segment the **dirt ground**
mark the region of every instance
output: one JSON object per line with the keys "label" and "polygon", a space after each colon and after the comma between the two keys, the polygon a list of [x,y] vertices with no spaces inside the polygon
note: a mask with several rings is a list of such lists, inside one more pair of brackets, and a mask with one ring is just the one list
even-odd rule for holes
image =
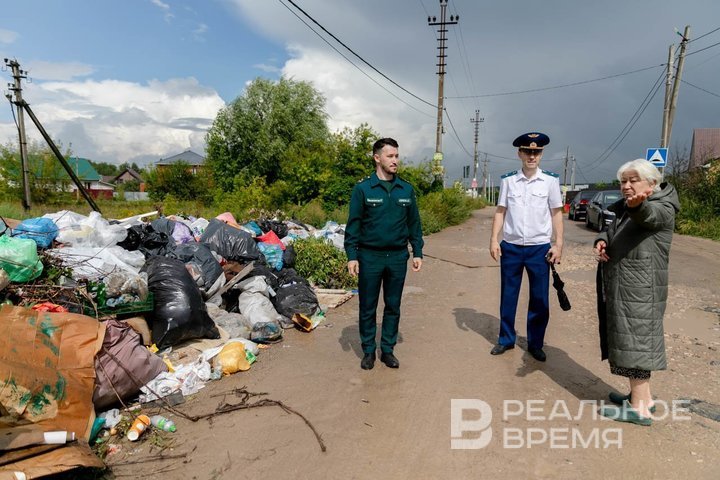
{"label": "dirt ground", "polygon": [[[395,352],[402,365],[395,371],[378,362],[371,372],[359,368],[361,354],[357,329],[357,297],[329,312],[326,322],[312,332],[286,331],[285,341],[261,352],[251,370],[213,382],[178,408],[192,416],[213,411],[220,405],[239,401],[232,391],[242,386],[301,412],[320,434],[327,450],[322,452],[313,433],[300,418],[273,406],[228,413],[194,423],[166,412],[178,425],[173,448],[160,454],[147,443],[123,443],[120,451],[107,459],[115,477],[176,479],[295,478],[367,479],[372,478],[545,478],[549,479],[670,478],[717,479],[720,468],[720,298],[720,243],[676,235],[671,255],[670,294],[665,322],[669,370],[652,374],[653,394],[672,410],[672,400],[698,399],[689,414],[675,408],[672,415],[660,404],[657,421],[650,428],[598,419],[592,402],[601,402],[611,390],[627,391],[626,380],[610,375],[607,362],[600,362],[594,292],[595,262],[590,252],[593,235],[582,223],[565,220],[566,246],[560,270],[573,306],[569,312],[561,311],[554,296],[551,300],[551,318],[546,339],[547,363],[536,362],[525,350],[525,287],[518,308],[519,347],[498,357],[488,355],[499,330],[499,269],[487,252],[492,209],[476,211],[470,221],[426,238],[426,258],[421,273],[409,272],[403,299],[400,340]],[[482,448],[451,449],[452,399],[470,399],[466,406],[488,405],[485,410],[465,410],[463,430],[471,430],[469,420],[480,420],[476,429],[455,435],[465,439],[490,438]]]}

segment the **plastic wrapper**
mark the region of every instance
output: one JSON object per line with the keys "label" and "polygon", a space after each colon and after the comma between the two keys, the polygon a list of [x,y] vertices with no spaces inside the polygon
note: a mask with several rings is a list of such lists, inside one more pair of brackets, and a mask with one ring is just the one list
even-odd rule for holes
{"label": "plastic wrapper", "polygon": [[70,211],[65,210],[55,213],[43,215],[43,218],[50,218],[57,226],[59,230],[56,241],[76,247],[103,247],[115,245],[126,238],[127,232],[123,226],[119,225],[112,225],[97,212],[93,211],[87,217]]}
{"label": "plastic wrapper", "polygon": [[223,375],[229,375],[241,371],[246,371],[250,369],[250,364],[247,359],[245,349],[243,344],[238,342],[233,342],[225,345],[215,358],[215,362],[220,365]]}
{"label": "plastic wrapper", "polygon": [[252,329],[250,322],[246,320],[241,313],[228,312],[216,305],[212,304],[206,304],[206,306],[208,313],[215,323],[215,324],[223,329],[233,338],[250,338]]}
{"label": "plastic wrapper", "polygon": [[10,281],[24,283],[35,279],[43,272],[43,265],[39,259],[37,251],[37,245],[35,241],[28,239],[11,237],[4,235],[0,237],[0,266],[8,275]]}
{"label": "plastic wrapper", "polygon": [[161,349],[193,338],[220,338],[220,334],[208,313],[200,291],[182,262],[178,259],[163,257],[151,257],[146,263],[144,269],[148,274],[148,289],[154,293],[154,309],[152,315],[152,340]]}
{"label": "plastic wrapper", "polygon": [[31,239],[41,248],[47,248],[51,246],[53,241],[58,236],[58,228],[51,219],[39,217],[23,220],[17,227],[13,229],[12,237]]}
{"label": "plastic wrapper", "polygon": [[278,341],[282,336],[281,317],[275,309],[272,303],[267,297],[260,293],[243,292],[238,299],[238,307],[241,314],[251,323],[251,332],[250,339],[259,343]]}
{"label": "plastic wrapper", "polygon": [[65,266],[72,268],[74,278],[100,279],[118,271],[128,272],[137,275],[145,262],[145,258],[142,253],[129,251],[117,246],[111,246],[106,248],[92,247],[69,247],[47,250],[47,253],[60,259]]}

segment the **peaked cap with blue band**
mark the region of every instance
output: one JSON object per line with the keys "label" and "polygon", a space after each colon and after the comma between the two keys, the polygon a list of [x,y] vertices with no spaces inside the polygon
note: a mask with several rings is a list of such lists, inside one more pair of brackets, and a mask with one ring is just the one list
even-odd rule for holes
{"label": "peaked cap with blue band", "polygon": [[548,136],[542,133],[538,132],[531,132],[518,136],[513,142],[514,147],[522,148],[535,149],[542,150],[545,145],[549,144],[550,140]]}

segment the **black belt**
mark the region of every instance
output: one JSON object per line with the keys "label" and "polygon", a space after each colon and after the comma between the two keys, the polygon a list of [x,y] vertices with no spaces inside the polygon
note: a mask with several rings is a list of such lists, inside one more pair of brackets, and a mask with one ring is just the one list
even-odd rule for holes
{"label": "black belt", "polygon": [[359,249],[371,250],[376,251],[394,251],[407,250],[407,245],[401,246],[394,246],[378,247],[365,245],[361,245],[360,244]]}

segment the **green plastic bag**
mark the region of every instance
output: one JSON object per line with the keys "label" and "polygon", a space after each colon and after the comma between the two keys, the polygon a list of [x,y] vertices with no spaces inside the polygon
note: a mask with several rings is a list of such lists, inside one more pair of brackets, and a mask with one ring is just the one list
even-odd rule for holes
{"label": "green plastic bag", "polygon": [[15,238],[4,235],[0,237],[0,267],[7,272],[12,282],[24,283],[36,278],[43,272],[43,265],[39,259],[37,251],[37,244],[32,239]]}

